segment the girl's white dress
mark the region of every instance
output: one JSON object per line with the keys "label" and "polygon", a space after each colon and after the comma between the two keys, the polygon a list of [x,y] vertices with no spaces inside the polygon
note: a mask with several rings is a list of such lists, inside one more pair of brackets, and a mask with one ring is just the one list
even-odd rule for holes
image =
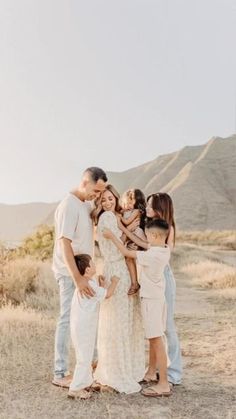
{"label": "girl's white dress", "polygon": [[95,292],[95,295],[90,298],[82,298],[76,288],[72,299],[71,310],[70,324],[71,332],[71,336],[76,355],[76,365],[73,376],[73,379],[70,386],[70,390],[75,391],[83,389],[90,386],[93,382],[92,369],[92,362],[94,351],[97,333],[100,300],[101,302],[106,296],[106,290],[98,285],[97,280],[93,279],[88,282]]}
{"label": "girl's white dress", "polygon": [[143,379],[145,368],[144,332],[142,324],[140,300],[138,295],[127,296],[127,293],[130,287],[130,278],[124,257],[112,242],[104,238],[102,233],[104,228],[108,228],[112,231],[114,235],[120,239],[122,233],[117,224],[116,216],[111,211],[105,211],[100,217],[97,229],[97,234],[100,250],[104,260],[104,274],[108,283],[113,275],[120,278],[120,280],[114,294],[111,298],[105,300],[101,303],[99,316],[98,339],[98,364],[95,374],[95,379],[101,384],[110,386],[120,392],[129,393],[139,392],[141,388],[138,382]]}

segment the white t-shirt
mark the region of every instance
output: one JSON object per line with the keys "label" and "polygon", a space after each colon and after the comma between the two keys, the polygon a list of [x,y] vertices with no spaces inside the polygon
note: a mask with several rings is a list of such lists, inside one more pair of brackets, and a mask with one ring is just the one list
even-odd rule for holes
{"label": "white t-shirt", "polygon": [[95,294],[93,297],[89,298],[84,297],[82,298],[79,291],[76,288],[75,293],[77,298],[80,306],[83,310],[94,312],[99,307],[98,304],[106,298],[107,290],[104,288],[99,286],[96,279],[92,279],[88,281],[88,282],[95,292]]}
{"label": "white t-shirt", "polygon": [[84,253],[89,254],[92,258],[93,254],[93,224],[90,215],[93,203],[89,201],[82,201],[73,194],[68,194],[61,202],[58,206],[55,213],[55,240],[53,256],[53,263],[52,268],[56,276],[64,275],[66,276],[70,276],[64,261],[60,242],[60,238],[64,237],[71,240],[71,243],[74,255]]}
{"label": "white t-shirt", "polygon": [[140,267],[140,275],[139,279],[140,285],[140,296],[146,298],[156,299],[163,298],[165,289],[164,278],[164,267],[168,264],[170,257],[170,250],[168,246],[164,247],[152,246],[146,251],[137,251],[137,262]]}

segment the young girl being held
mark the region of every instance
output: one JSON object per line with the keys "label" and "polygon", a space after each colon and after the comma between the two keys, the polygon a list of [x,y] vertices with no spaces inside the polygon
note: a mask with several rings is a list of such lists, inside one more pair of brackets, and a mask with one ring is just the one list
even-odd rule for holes
{"label": "young girl being held", "polygon": [[[143,240],[146,240],[144,229],[146,213],[145,207],[146,207],[145,197],[142,191],[138,189],[130,189],[125,192],[122,197],[121,204],[123,209],[122,214],[121,220],[123,224],[127,227],[135,220],[139,220],[139,224],[133,232],[136,236]],[[127,295],[135,294],[138,290],[140,286],[139,286],[137,278],[137,271],[135,259],[127,258],[126,259],[127,266],[130,274],[131,280],[131,285]],[[126,242],[127,249],[138,250],[138,246],[132,241],[128,239]]]}

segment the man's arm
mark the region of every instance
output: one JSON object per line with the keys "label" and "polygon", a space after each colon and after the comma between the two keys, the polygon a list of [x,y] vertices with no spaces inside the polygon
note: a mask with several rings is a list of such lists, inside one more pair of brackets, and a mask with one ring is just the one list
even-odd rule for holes
{"label": "man's arm", "polygon": [[60,244],[61,246],[64,259],[64,261],[68,270],[72,277],[76,286],[79,290],[81,294],[81,296],[91,297],[95,295],[95,293],[93,289],[88,285],[88,281],[80,275],[74,259],[74,255],[73,250],[71,244],[71,240],[64,237],[63,236],[60,240]]}
{"label": "man's arm", "polygon": [[137,257],[136,255],[136,251],[128,250],[117,238],[110,230],[104,228],[103,235],[106,239],[110,239],[116,246],[123,255],[123,256],[135,259]]}

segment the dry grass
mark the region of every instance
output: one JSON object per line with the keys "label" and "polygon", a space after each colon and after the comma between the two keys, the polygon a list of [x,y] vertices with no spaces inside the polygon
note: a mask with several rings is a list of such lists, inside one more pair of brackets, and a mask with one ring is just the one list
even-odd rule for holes
{"label": "dry grass", "polygon": [[[0,310],[0,369],[1,373],[0,394],[0,419],[47,419],[54,418],[72,419],[76,418],[113,419],[192,419],[233,419],[236,415],[236,408],[234,404],[234,389],[236,369],[236,358],[234,352],[234,344],[236,337],[234,322],[236,315],[235,301],[236,288],[211,288],[195,289],[196,282],[211,273],[216,278],[216,266],[219,271],[220,255],[193,245],[184,244],[176,248],[172,261],[177,277],[177,322],[184,359],[184,377],[183,386],[175,387],[173,396],[168,399],[148,399],[140,395],[102,394],[95,394],[90,402],[67,400],[67,390],[59,389],[51,385],[53,362],[54,338],[59,297],[57,286],[51,272],[50,263],[37,261],[27,258],[20,260],[13,260],[2,267],[0,283],[12,304],[4,305]],[[228,287],[229,281],[224,273],[231,271],[231,267],[223,263],[222,277],[217,277],[221,286]],[[72,370],[74,365],[74,354],[72,350],[70,356]],[[99,259],[99,273],[101,268]]]}
{"label": "dry grass", "polygon": [[0,305],[10,303],[14,305],[20,304],[24,304],[25,306],[42,310],[55,308],[58,297],[57,294],[57,287],[50,268],[50,263],[38,261],[31,257],[25,257],[11,260],[1,265],[0,272]]}
{"label": "dry grass", "polygon": [[186,265],[182,267],[182,272],[186,274],[191,278],[193,278],[195,283],[200,286],[204,288],[218,288],[223,289],[228,288],[232,288],[236,287],[236,268],[229,266],[224,263],[221,263],[209,260],[204,260],[197,263],[191,263]]}
{"label": "dry grass", "polygon": [[236,230],[217,231],[208,230],[204,231],[178,231],[177,236],[177,243],[191,243],[199,245],[208,245],[219,246],[221,249],[236,250]]}

